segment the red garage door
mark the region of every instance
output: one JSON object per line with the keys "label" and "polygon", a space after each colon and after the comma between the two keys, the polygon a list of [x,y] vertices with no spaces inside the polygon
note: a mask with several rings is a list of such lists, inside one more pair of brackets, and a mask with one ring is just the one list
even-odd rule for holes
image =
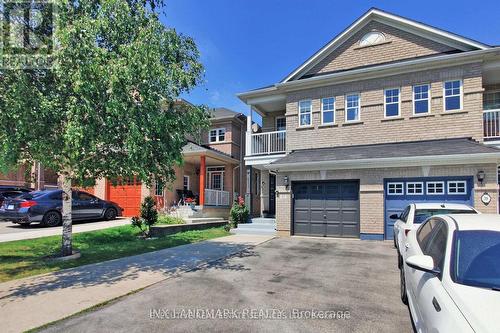
{"label": "red garage door", "polygon": [[124,209],[123,216],[128,217],[138,216],[140,208],[141,200],[141,183],[134,181],[124,181],[119,183],[114,187],[111,181],[107,181],[107,200],[115,202]]}

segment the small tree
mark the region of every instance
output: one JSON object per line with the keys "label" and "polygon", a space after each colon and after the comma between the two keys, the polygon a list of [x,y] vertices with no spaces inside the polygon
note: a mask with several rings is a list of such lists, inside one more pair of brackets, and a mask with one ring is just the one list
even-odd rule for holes
{"label": "small tree", "polygon": [[237,200],[234,203],[231,209],[230,213],[230,217],[234,227],[236,228],[239,223],[246,223],[248,219],[250,214],[248,208],[245,204],[244,200],[240,195]]}
{"label": "small tree", "polygon": [[150,231],[150,227],[158,222],[158,213],[156,208],[156,204],[154,198],[150,196],[146,197],[141,205],[140,211],[140,215],[138,218],[137,216],[132,218],[131,222],[133,226],[139,228],[144,237],[151,237]]}

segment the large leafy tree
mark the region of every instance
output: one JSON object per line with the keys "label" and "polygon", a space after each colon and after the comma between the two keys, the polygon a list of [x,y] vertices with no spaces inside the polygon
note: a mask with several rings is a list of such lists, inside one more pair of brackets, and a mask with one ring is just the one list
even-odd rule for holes
{"label": "large leafy tree", "polygon": [[171,181],[175,174],[173,169],[182,159],[181,151],[186,137],[198,133],[207,124],[208,114],[204,107],[179,102],[177,97],[193,88],[201,80],[203,69],[199,61],[199,53],[193,40],[163,26],[154,10],[163,1],[105,0],[56,0],[57,14],[53,57],[54,63],[51,68],[40,70],[1,70],[0,75],[0,168],[5,169],[29,162],[40,161],[43,165],[59,172],[65,194],[63,200],[63,255],[71,255],[71,185],[88,185],[100,178],[119,179],[135,177],[150,185],[154,180],[165,182]]}

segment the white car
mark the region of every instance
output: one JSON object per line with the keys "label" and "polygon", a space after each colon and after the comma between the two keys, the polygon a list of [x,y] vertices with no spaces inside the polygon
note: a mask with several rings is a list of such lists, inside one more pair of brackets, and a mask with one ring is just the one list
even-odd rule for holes
{"label": "white car", "polygon": [[[393,234],[394,240],[394,246],[399,250],[406,241],[406,235],[411,229],[415,229],[430,216],[441,214],[463,214],[470,213],[475,214],[480,213],[474,209],[474,208],[464,204],[444,203],[412,203],[406,207],[400,215],[396,214],[391,215],[390,218],[397,220],[394,225],[394,230]],[[399,266],[401,268],[402,258],[399,259]]]}
{"label": "white car", "polygon": [[489,332],[500,332],[500,215],[472,214],[463,214],[459,215],[440,215],[431,217],[417,229],[409,232],[405,247],[406,259],[401,272],[401,296],[403,303],[408,304],[417,332]]}

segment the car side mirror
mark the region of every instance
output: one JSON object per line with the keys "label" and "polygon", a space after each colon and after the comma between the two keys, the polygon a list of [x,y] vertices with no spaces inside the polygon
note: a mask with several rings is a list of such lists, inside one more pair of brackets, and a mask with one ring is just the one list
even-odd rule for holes
{"label": "car side mirror", "polygon": [[415,255],[406,259],[406,264],[411,268],[435,275],[439,275],[440,273],[440,269],[435,267],[434,261],[432,257],[427,255]]}
{"label": "car side mirror", "polygon": [[389,218],[394,220],[399,219],[399,215],[397,214],[393,214],[389,216]]}

